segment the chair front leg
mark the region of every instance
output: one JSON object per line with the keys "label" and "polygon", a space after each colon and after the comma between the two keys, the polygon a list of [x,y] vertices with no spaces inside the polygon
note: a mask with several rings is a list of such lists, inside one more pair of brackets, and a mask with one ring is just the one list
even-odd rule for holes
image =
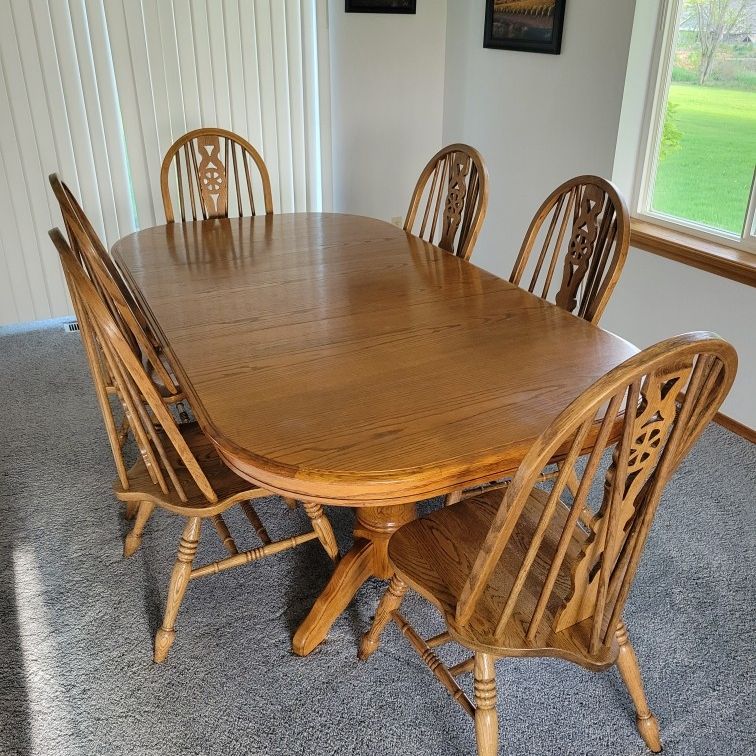
{"label": "chair front leg", "polygon": [[154,652],[154,662],[159,663],[164,661],[175,639],[175,621],[191,575],[193,562],[197,549],[200,535],[201,517],[193,517],[188,519],[187,523],[183,531],[178,551],[178,556],[173,568],[168,588],[167,602],[162,624],[155,637]]}
{"label": "chair front leg", "polygon": [[330,522],[324,514],[322,506],[317,503],[303,502],[303,507],[312,524],[313,529],[326,552],[333,561],[337,560],[339,553],[338,546],[335,535]]}
{"label": "chair front leg", "polygon": [[369,631],[363,635],[358,654],[358,659],[366,660],[377,650],[382,632],[394,612],[398,610],[400,606],[408,586],[395,574],[391,579],[388,587],[378,605],[372,625]]}
{"label": "chair front leg", "polygon": [[636,709],[636,723],[639,732],[649,749],[655,753],[661,752],[662,748],[658,723],[650,709],[645,695],[638,661],[627,632],[624,622],[620,622],[616,634],[617,641],[619,645],[619,653],[616,663],[622,678],[630,694]]}
{"label": "chair front leg", "polygon": [[478,750],[478,756],[498,756],[498,720],[496,706],[495,657],[490,654],[476,652],[474,664],[474,689],[476,709],[475,714],[475,726]]}

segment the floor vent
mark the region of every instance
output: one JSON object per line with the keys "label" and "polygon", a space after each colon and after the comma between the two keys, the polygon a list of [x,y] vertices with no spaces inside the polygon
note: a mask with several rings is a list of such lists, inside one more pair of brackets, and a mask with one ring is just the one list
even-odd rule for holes
{"label": "floor vent", "polygon": [[80,327],[77,321],[64,324],[64,331],[68,333],[78,332],[80,331]]}

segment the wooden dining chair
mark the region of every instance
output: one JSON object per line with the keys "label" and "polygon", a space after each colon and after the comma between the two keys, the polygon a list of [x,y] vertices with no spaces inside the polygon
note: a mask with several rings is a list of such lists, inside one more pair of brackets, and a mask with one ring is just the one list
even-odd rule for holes
{"label": "wooden dining chair", "polygon": [[[178,413],[185,414],[184,399],[167,356],[163,354],[159,341],[150,328],[148,319],[138,305],[84,211],[67,185],[54,173],[48,177],[62,214],[71,249],[75,251],[75,257],[83,267],[134,349],[137,350],[159,384],[165,401],[176,406]],[[79,306],[67,275],[68,288],[74,307],[103,419],[119,477],[122,481],[125,474],[122,449],[128,437],[128,418],[124,415],[118,424],[109,396],[115,395],[115,385],[97,340],[90,332],[86,321],[82,320]],[[139,518],[124,541],[124,556],[130,556],[138,549],[146,521]],[[127,502],[125,508],[126,519],[132,519],[138,515],[138,508],[134,502]]]}
{"label": "wooden dining chair", "polygon": [[488,173],[482,157],[478,151],[466,144],[452,144],[442,149],[433,156],[421,173],[412,196],[403,229],[449,252],[465,259],[469,259],[478,237],[486,213],[488,201]]}
{"label": "wooden dining chair", "polygon": [[[64,184],[51,181],[60,201],[69,240],[67,248],[76,251],[73,258],[90,280],[109,309],[131,346],[149,369],[160,390],[166,404],[173,405],[178,415],[188,420],[184,402],[185,398],[177,384],[167,358],[158,354],[147,332],[142,329],[141,325],[96,249],[96,234],[81,223],[65,195],[60,195],[61,188],[67,190]],[[117,397],[117,388],[99,342],[82,310],[80,300],[70,276],[64,265],[64,273],[76,316],[85,352],[117,472],[122,485],[126,484],[127,477],[123,448],[129,436],[129,417],[123,412],[119,424],[111,397]],[[124,541],[124,556],[131,556],[139,547],[148,516],[139,517],[137,502],[125,502],[126,519],[137,519]],[[52,238],[57,247],[57,238]]]}
{"label": "wooden dining chair", "polygon": [[[161,190],[167,223],[174,222],[173,197],[178,198],[181,221],[186,221],[191,210],[191,220],[229,217],[229,207],[235,208],[239,217],[257,214],[255,196],[262,194],[265,215],[273,213],[271,187],[268,171],[261,156],[247,140],[228,130],[217,128],[202,128],[187,133],[173,143],[163,159],[160,175]],[[169,179],[173,166],[174,180]]]}
{"label": "wooden dining chair", "polygon": [[[510,277],[510,282],[520,287],[526,279],[528,291],[594,324],[598,324],[620,275],[627,256],[630,236],[629,213],[623,197],[613,184],[598,176],[579,176],[564,183],[552,192],[541,206],[532,220]],[[448,506],[485,490],[500,489],[509,484],[509,478],[471,489],[452,492],[446,496],[444,503]],[[558,470],[544,472],[543,478],[548,479],[558,475]],[[571,473],[568,484],[573,490],[577,480]],[[531,254],[537,246],[539,251],[536,257]]]}
{"label": "wooden dining chair", "polygon": [[[128,437],[128,422],[125,415],[118,419],[110,399],[115,393],[115,387],[96,339],[81,314],[81,307],[68,276],[66,275],[67,285],[79,326],[79,330],[92,377],[96,395],[111,448],[118,476],[123,484],[126,480],[126,471],[122,449]],[[72,191],[54,172],[48,178],[61,212],[71,248],[76,250],[76,259],[84,266],[87,259],[78,240],[84,239],[114,282],[124,300],[132,304],[135,312],[139,312],[132,295]],[[132,520],[137,511],[137,506],[126,504],[126,517]],[[139,321],[146,324],[145,318],[139,313]],[[125,543],[125,551],[130,547]]]}
{"label": "wooden dining chair", "polygon": [[[734,348],[713,334],[698,332],[671,338],[637,354],[596,382],[559,415],[532,445],[505,494],[491,492],[436,511],[399,529],[389,541],[389,557],[395,573],[378,608],[371,629],[362,639],[359,656],[364,659],[376,651],[383,628],[392,618],[435,675],[474,720],[480,756],[496,755],[498,738],[494,660],[503,657],[558,657],[598,672],[616,664],[634,702],[638,730],[652,752],[661,750],[658,724],[647,703],[639,669],[622,614],[664,486],[719,407],[731,387],[738,363]],[[408,586],[439,608],[448,630],[424,641],[398,611]],[[453,640],[472,652],[471,658],[447,669],[433,649]],[[593,445],[574,497],[567,490],[567,474],[584,448]],[[557,456],[567,462],[559,477],[545,486],[537,481],[546,463]],[[474,704],[456,678],[473,671]],[[606,474],[600,464],[606,448],[613,449]],[[590,490],[594,481],[602,483],[595,502]]]}
{"label": "wooden dining chair", "polygon": [[[318,539],[331,559],[338,559],[338,547],[332,527],[319,504],[304,503],[304,509],[312,525],[312,531],[273,542],[250,501],[270,496],[270,492],[253,485],[237,476],[223,462],[212,444],[195,422],[177,423],[140,359],[124,336],[119,325],[59,231],[55,228],[49,233],[58,251],[83,321],[89,331],[95,334],[106,360],[139,452],[139,459],[127,472],[125,482],[119,479],[113,487],[118,499],[139,503],[138,521],[145,520],[156,507],[183,516],[186,520],[168,589],[168,597],[161,628],[155,637],[154,660],[159,663],[165,659],[175,638],[175,621],[189,581],[256,561]],[[261,546],[240,552],[220,515],[237,503],[263,542]],[[201,522],[209,518],[223,536],[223,542],[230,553],[228,557],[197,567],[193,566],[200,538]]]}
{"label": "wooden dining chair", "polygon": [[[619,278],[627,256],[630,237],[629,213],[623,197],[614,185],[601,177],[586,175],[568,180],[552,192],[537,211],[528,229],[509,281],[524,288],[523,279],[527,281],[527,290],[596,325],[599,321]],[[540,249],[536,257],[531,256],[536,248]]]}

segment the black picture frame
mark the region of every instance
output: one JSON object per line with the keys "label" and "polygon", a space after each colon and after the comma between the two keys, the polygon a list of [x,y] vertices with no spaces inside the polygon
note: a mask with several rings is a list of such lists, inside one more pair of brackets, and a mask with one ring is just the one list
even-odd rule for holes
{"label": "black picture frame", "polygon": [[[533,52],[558,55],[561,51],[561,45],[566,5],[566,0],[553,0],[554,8],[550,16],[510,13],[505,15],[511,17],[511,32],[507,34],[506,26],[502,22],[501,16],[504,12],[498,10],[499,20],[495,19],[495,0],[487,0],[485,13],[484,36],[484,47],[489,48]],[[546,29],[545,19],[551,19],[550,34],[541,33]],[[549,0],[544,0],[544,6],[549,4]],[[519,5],[516,0],[512,0],[515,5]]]}
{"label": "black picture frame", "polygon": [[350,13],[379,13],[402,14],[416,14],[416,0],[345,0],[345,12]]}

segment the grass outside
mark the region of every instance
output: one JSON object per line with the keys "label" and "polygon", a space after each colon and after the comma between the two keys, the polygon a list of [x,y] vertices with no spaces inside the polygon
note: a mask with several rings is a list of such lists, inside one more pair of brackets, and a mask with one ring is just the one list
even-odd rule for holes
{"label": "grass outside", "polygon": [[679,145],[660,160],[651,205],[653,210],[741,234],[756,160],[756,92],[682,84],[671,84],[669,102],[676,105],[675,124],[682,134]]}

